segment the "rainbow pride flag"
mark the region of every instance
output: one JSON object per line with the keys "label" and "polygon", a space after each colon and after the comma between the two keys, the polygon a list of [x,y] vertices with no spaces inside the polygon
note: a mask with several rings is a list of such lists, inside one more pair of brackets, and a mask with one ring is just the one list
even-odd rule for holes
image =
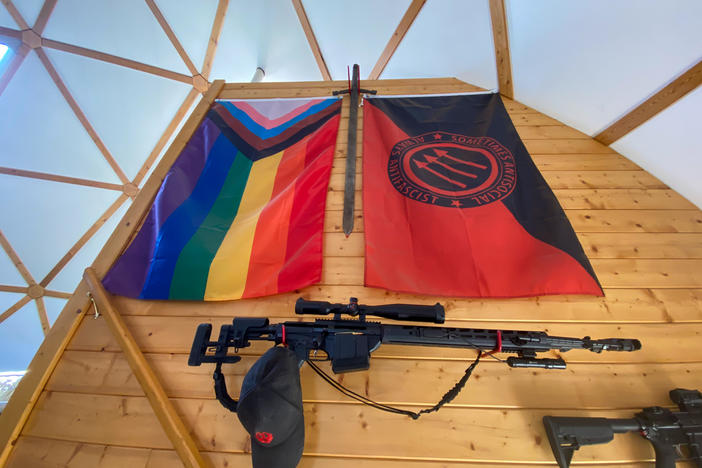
{"label": "rainbow pride flag", "polygon": [[320,282],[322,267],[322,240],[325,203],[340,117],[341,100],[334,98],[319,99],[288,99],[280,100],[216,101],[165,177],[153,204],[138,233],[104,278],[103,283],[107,290],[115,294],[144,299],[208,300],[228,300],[278,294]]}

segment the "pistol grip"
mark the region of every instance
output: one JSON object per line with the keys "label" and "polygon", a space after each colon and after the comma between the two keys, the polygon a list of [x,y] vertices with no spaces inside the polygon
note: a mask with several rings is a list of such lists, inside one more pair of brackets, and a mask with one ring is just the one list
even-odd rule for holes
{"label": "pistol grip", "polygon": [[676,455],[673,446],[656,439],[649,439],[649,440],[653,446],[655,454],[655,468],[675,468],[676,462]]}

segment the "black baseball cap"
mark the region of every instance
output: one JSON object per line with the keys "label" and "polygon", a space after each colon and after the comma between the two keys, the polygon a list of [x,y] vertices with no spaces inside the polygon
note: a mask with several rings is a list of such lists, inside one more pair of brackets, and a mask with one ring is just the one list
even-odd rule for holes
{"label": "black baseball cap", "polygon": [[244,378],[237,407],[237,414],[242,424],[251,436],[252,459],[254,468],[292,468],[296,467],[303,453],[304,439],[304,421],[299,369],[300,363],[294,352],[285,347],[276,346],[270,349],[256,361]]}

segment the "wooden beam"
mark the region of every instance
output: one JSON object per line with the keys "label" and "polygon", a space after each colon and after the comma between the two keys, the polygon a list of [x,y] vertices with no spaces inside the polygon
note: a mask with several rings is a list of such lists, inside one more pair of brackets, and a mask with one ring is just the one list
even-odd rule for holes
{"label": "wooden beam", "polygon": [[85,284],[82,280],[73,295],[64,308],[29,365],[26,373],[18,385],[4,410],[0,414],[0,467],[4,467],[13,448],[36,402],[68,343],[73,337],[81,321],[89,303],[86,297],[87,291]]}
{"label": "wooden beam", "polygon": [[58,73],[42,48],[37,48],[36,52],[42,63],[61,93],[83,126],[119,179],[126,185],[130,182],[126,175],[116,161],[102,141],[90,123],[80,107],[60,77]]}
{"label": "wooden beam", "polygon": [[159,23],[192,75],[197,75],[199,72],[191,60],[172,29],[160,10],[154,0],[145,0],[147,5],[151,10],[154,16]]}
{"label": "wooden beam", "polygon": [[36,282],[11,245],[1,230],[0,231],[0,245],[6,253],[13,263],[25,281],[30,285],[36,283]]}
{"label": "wooden beam", "polygon": [[190,76],[146,64],[132,60],[66,43],[49,39],[42,38],[42,46],[98,60],[151,74],[191,85],[194,79]]}
{"label": "wooden beam", "polygon": [[70,299],[72,296],[72,294],[58,291],[44,289],[44,296],[65,299]]}
{"label": "wooden beam", "polygon": [[312,28],[301,0],[292,0],[292,2],[308,42],[324,80],[331,80],[331,76]]}
{"label": "wooden beam", "polygon": [[132,182],[137,188],[155,161],[178,126],[185,117],[188,111],[194,102],[199,93],[194,87],[188,94],[161,136],[151,152],[137,173]]}
{"label": "wooden beam", "polygon": [[220,35],[222,30],[223,24],[228,8],[229,0],[219,0],[206,52],[201,71],[201,74],[207,81],[211,72],[215,56]]}
{"label": "wooden beam", "polygon": [[35,23],[33,29],[35,33],[41,36],[45,28],[49,18],[58,0],[45,0],[45,1]]}
{"label": "wooden beam", "polygon": [[25,296],[22,298],[12,306],[5,311],[0,315],[0,324],[20,309],[26,304],[32,300],[29,296]]}
{"label": "wooden beam", "polygon": [[702,84],[702,59],[680,75],[670,83],[658,91],[635,108],[592,138],[606,145],[610,145],[653,117]]}
{"label": "wooden beam", "polygon": [[224,85],[223,80],[216,80],[210,87],[179,132],[130,207],[93,263],[93,267],[100,276],[104,276],[108,270],[126,246],[139,225],[148,212],[166,174],[204,118],[212,103],[216,99]]}
{"label": "wooden beam", "polygon": [[0,35],[16,39],[20,39],[21,41],[22,33],[22,32],[18,30],[13,29],[0,26]]}
{"label": "wooden beam", "polygon": [[30,29],[29,25],[26,22],[11,0],[2,0],[3,5],[4,5],[19,27],[22,30]]}
{"label": "wooden beam", "polygon": [[88,241],[94,235],[128,198],[127,194],[121,194],[95,222],[68,251],[42,280],[39,285],[45,288],[52,281],[65,266],[78,252]]}
{"label": "wooden beam", "polygon": [[45,336],[47,335],[51,327],[48,317],[45,305],[42,297],[40,297],[35,299],[36,304],[39,318],[42,329]]}
{"label": "wooden beam", "polygon": [[4,285],[0,285],[0,292],[5,292],[16,293],[27,294],[28,287],[26,286],[16,286]]}
{"label": "wooden beam", "polygon": [[22,44],[19,49],[15,51],[15,55],[5,71],[0,77],[0,96],[2,94],[23,62],[26,56],[30,50],[26,45]]}
{"label": "wooden beam", "polygon": [[79,185],[111,190],[121,191],[125,190],[123,185],[84,179],[65,176],[19,169],[4,167],[0,167],[0,174],[43,180]]}
{"label": "wooden beam", "polygon": [[[249,99],[295,97],[317,97],[329,94],[334,90],[348,86],[346,80],[330,81],[286,82],[231,83],[226,84],[219,97],[223,99]],[[379,95],[427,94],[444,93],[461,93],[481,91],[486,90],[454,78],[430,78],[428,79],[376,80],[363,80],[363,86],[368,88],[377,90]]]}
{"label": "wooden beam", "polygon": [[185,466],[195,468],[210,466],[209,462],[200,454],[195,443],[188,430],[180,418],[165,392],[158,378],[146,360],[139,347],[119,313],[113,306],[109,296],[92,268],[87,268],[84,274],[84,278],[100,310],[116,340],[119,344],[133,372],[140,384],[166,434],[170,440]]}
{"label": "wooden beam", "polygon": [[377,80],[380,76],[407,32],[427,0],[413,0],[408,8],[381,55],[368,77],[369,80]]}
{"label": "wooden beam", "polygon": [[511,99],[513,98],[513,87],[510,55],[508,33],[505,9],[504,0],[489,0],[495,56],[498,79],[499,90],[501,94]]}

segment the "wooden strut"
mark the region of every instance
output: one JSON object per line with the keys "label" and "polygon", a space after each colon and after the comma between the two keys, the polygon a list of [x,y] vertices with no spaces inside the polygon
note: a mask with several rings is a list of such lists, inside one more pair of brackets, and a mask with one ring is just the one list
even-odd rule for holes
{"label": "wooden strut", "polygon": [[212,466],[200,454],[192,437],[168,398],[158,378],[147,362],[139,347],[118,311],[113,305],[111,300],[97,276],[94,269],[86,268],[84,278],[93,297],[100,313],[105,319],[109,327],[120,346],[133,372],[140,384],[156,415],[184,465],[189,468],[205,467]]}

